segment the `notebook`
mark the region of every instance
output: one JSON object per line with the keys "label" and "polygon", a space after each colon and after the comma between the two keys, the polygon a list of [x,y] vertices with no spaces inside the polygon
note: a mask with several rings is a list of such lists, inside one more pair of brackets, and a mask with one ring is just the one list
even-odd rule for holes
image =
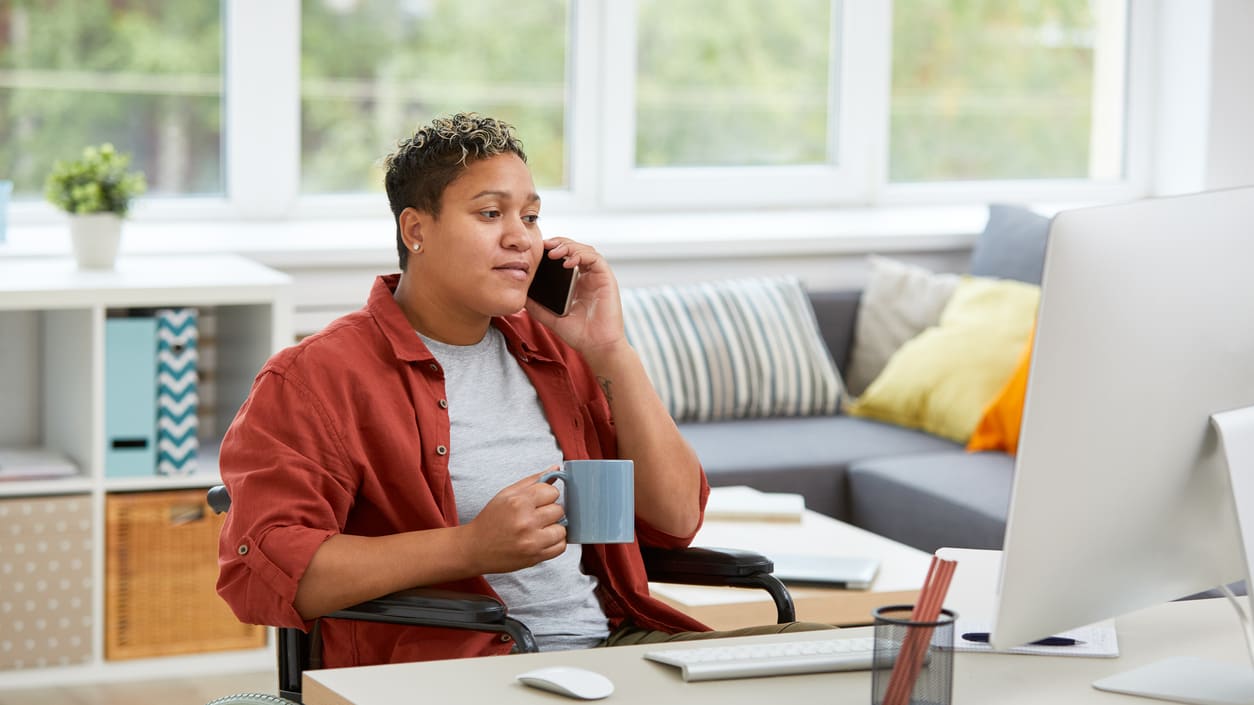
{"label": "notebook", "polygon": [[756,521],[779,522],[801,522],[805,507],[804,500],[801,494],[787,493],[762,492],[747,486],[711,487],[704,518],[713,521]]}
{"label": "notebook", "polygon": [[802,586],[833,587],[857,590],[869,589],[878,571],[880,562],[876,558],[860,556],[841,556],[806,554],[773,553],[768,556],[775,564],[773,575],[787,585]]}

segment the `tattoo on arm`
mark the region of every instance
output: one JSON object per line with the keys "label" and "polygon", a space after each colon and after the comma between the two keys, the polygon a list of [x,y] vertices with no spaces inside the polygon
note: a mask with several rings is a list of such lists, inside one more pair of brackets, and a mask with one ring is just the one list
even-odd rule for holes
{"label": "tattoo on arm", "polygon": [[612,380],[606,377],[601,376],[597,376],[596,379],[602,390],[608,402],[613,402],[612,387]]}

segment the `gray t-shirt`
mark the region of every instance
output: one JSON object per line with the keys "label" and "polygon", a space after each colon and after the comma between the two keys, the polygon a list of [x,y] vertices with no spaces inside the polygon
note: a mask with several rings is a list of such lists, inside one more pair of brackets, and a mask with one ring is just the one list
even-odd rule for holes
{"label": "gray t-shirt", "polygon": [[[526,476],[562,463],[563,457],[531,382],[508,350],[503,336],[495,327],[490,327],[482,342],[469,346],[449,345],[420,336],[443,367],[451,427],[449,466],[460,523],[469,523],[500,490]],[[506,604],[510,616],[528,625],[542,651],[595,647],[609,635],[608,620],[595,594],[597,579],[581,572],[581,545],[569,544],[565,552],[556,558],[510,573],[484,576]]]}

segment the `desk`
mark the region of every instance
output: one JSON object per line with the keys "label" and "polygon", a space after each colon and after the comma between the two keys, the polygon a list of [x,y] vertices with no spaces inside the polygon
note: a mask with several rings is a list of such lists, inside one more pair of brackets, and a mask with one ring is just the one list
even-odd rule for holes
{"label": "desk", "polygon": [[[731,547],[755,551],[768,556],[775,552],[876,557],[882,562],[871,588],[865,590],[790,587],[798,620],[850,626],[871,624],[872,609],[889,604],[912,604],[927,573],[932,555],[806,509],[800,522],[707,521],[694,539],[693,546]],[[717,630],[775,623],[775,606],[764,590],[655,584],[649,586],[653,595]]]}
{"label": "desk", "polygon": [[[580,702],[517,684],[514,675],[544,665],[572,665],[599,671],[613,680],[617,691],[603,703],[669,703],[733,705],[768,702],[781,697],[783,702],[869,703],[870,671],[692,683],[684,683],[676,669],[642,659],[641,652],[659,646],[632,646],[569,652],[529,654],[305,672],[303,701],[308,705],[392,705],[416,701],[435,703],[539,703],[551,705]],[[955,654],[955,703],[1010,703],[1017,705],[1147,704],[1154,701],[1098,691],[1090,686],[1094,680],[1171,656],[1188,655],[1249,665],[1242,634],[1231,606],[1223,599],[1169,603],[1116,619],[1121,652],[1118,659],[1035,656],[962,652]],[[721,642],[831,636],[820,631],[803,634],[749,637]],[[851,634],[870,634],[868,627],[846,630]]]}

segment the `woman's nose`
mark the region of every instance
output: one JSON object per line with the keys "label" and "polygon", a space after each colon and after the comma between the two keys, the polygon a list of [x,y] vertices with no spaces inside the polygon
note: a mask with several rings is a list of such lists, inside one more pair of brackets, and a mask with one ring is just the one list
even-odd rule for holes
{"label": "woman's nose", "polygon": [[520,219],[509,221],[502,236],[503,245],[508,248],[523,251],[530,249],[533,245],[533,235],[527,228],[525,223]]}

